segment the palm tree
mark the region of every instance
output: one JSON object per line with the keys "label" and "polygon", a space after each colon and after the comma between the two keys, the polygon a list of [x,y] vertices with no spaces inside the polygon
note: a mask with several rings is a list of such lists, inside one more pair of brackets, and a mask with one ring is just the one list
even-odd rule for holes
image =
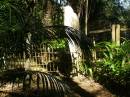
{"label": "palm tree", "polygon": [[[40,3],[36,2],[33,2],[36,0],[3,0],[5,1],[0,1],[0,12],[5,16],[0,15],[0,25],[0,48],[2,49],[1,53],[1,57],[5,56],[9,57],[8,55],[14,56],[12,55],[16,55],[20,52],[22,57],[23,52],[26,52],[26,58],[28,58],[31,51],[31,47],[30,47],[32,43],[37,44],[39,44],[44,41],[48,39],[49,40],[53,39],[64,38],[68,39],[68,43],[73,43],[82,50],[83,53],[86,57],[88,61],[90,59],[89,54],[90,56],[90,46],[89,42],[84,34],[77,30],[67,26],[62,25],[58,25],[54,26],[55,25],[49,26],[45,26],[43,25],[42,16],[43,13],[41,8],[44,6],[45,2],[39,0]],[[18,73],[17,70],[15,70],[7,70],[7,72],[5,72],[1,73],[0,77],[6,82],[6,77],[8,82],[9,81],[13,82],[17,81],[17,77],[20,81],[26,82],[24,84],[25,87],[31,84],[32,76],[36,76],[37,81],[35,79],[35,84],[37,83],[37,88],[39,88],[40,87],[39,82],[40,84],[43,80],[42,85],[46,84],[45,88],[48,89],[46,92],[48,93],[49,91],[49,87],[48,86],[51,82],[52,87],[56,88],[54,90],[52,94],[55,93],[54,91],[59,92],[56,94],[62,97],[68,88],[60,81],[47,74],[39,72],[28,71],[22,70],[18,70],[19,71]],[[62,23],[61,21],[59,24]],[[44,5],[39,5],[42,4]],[[13,80],[12,78],[13,75]],[[40,82],[39,80],[40,77]],[[60,93],[62,94],[57,94]]]}

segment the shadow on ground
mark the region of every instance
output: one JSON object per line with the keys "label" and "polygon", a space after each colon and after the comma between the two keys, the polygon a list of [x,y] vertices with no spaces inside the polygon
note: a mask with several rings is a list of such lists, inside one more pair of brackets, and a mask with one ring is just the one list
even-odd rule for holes
{"label": "shadow on ground", "polygon": [[75,95],[76,93],[77,97],[95,97],[95,95],[85,90],[78,85],[79,84],[73,81],[73,80],[69,78],[70,79],[66,79],[66,82],[70,88],[74,93]]}
{"label": "shadow on ground", "polygon": [[[0,84],[0,97],[117,97],[113,95],[108,90],[98,83],[97,84],[94,80],[90,80],[85,77],[84,79],[81,79],[77,77],[75,79],[67,78],[63,78],[63,80],[58,79],[55,77],[49,74],[41,72],[33,71],[25,71],[24,69],[20,70],[19,69],[17,70],[9,70],[2,73],[4,74],[0,74],[0,79],[1,83]],[[117,84],[114,84],[114,86],[108,85],[112,87],[113,87],[117,90],[119,89],[118,86],[115,86]],[[117,96],[120,97],[128,97],[130,96],[126,96],[122,95],[124,96]]]}

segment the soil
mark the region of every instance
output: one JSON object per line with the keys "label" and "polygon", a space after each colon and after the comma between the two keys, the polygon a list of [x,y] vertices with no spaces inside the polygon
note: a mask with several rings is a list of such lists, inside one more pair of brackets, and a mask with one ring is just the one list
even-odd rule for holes
{"label": "soil", "polygon": [[73,91],[73,93],[74,97],[117,97],[113,94],[100,84],[91,79],[81,76],[77,77],[75,77],[71,79],[68,80],[70,81],[67,81],[68,84]]}
{"label": "soil", "polygon": [[[113,94],[100,84],[91,79],[81,76],[78,77],[74,77],[71,79],[69,79],[65,82],[69,85],[71,92],[72,90],[71,94],[72,95],[68,97],[117,97]],[[9,85],[6,86],[2,89],[1,87],[0,91],[1,91],[5,91],[11,92],[12,90],[11,86],[7,86]],[[2,94],[4,93],[1,94],[1,92],[0,93],[0,97],[7,97],[6,93]]]}

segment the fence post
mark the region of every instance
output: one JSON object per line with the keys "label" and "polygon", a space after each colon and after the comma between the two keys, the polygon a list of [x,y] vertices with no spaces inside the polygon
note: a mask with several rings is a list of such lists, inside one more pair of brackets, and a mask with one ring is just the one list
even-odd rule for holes
{"label": "fence post", "polygon": [[116,25],[114,23],[112,26],[112,42],[116,42]]}
{"label": "fence post", "polygon": [[117,24],[116,27],[116,45],[119,46],[120,46],[120,24]]}

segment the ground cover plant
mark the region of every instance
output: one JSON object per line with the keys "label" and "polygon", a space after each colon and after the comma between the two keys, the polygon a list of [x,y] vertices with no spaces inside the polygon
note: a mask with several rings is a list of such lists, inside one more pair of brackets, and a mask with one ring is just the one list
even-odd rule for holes
{"label": "ground cover plant", "polygon": [[94,75],[96,79],[97,80],[103,83],[108,87],[111,89],[113,89],[119,93],[120,93],[121,90],[126,89],[126,92],[130,87],[129,88],[130,84],[130,40],[124,40],[126,41],[122,42],[120,46],[116,45],[116,43],[108,42],[101,42],[96,45],[97,50],[98,48],[98,53],[100,56],[100,58],[96,60],[96,65],[94,69]]}

